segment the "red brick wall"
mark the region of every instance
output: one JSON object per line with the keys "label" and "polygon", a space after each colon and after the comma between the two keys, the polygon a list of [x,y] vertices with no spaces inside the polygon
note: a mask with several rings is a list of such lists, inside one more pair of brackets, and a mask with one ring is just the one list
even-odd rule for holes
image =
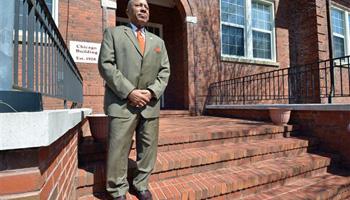
{"label": "red brick wall", "polygon": [[317,21],[316,16],[316,5],[315,0],[302,0],[298,1],[289,1],[290,9],[295,12],[290,12],[291,16],[290,25],[290,48],[291,66],[307,64],[316,62],[319,60],[318,49]]}
{"label": "red brick wall", "polygon": [[[190,106],[193,111],[193,105],[197,103],[200,110],[202,109],[207,93],[208,85],[212,82],[273,69],[269,66],[258,66],[250,64],[222,61],[220,54],[220,36],[219,1],[199,0],[191,0],[189,8],[185,8],[188,15],[190,15],[189,10],[198,18],[198,23],[194,25],[187,25],[184,23],[185,19],[185,11],[179,6],[172,9],[151,5],[151,22],[159,23],[163,24],[164,36],[169,53],[170,60],[172,68],[172,74],[166,94],[166,103],[171,108],[182,108],[186,109]],[[102,11],[98,1],[74,1],[62,0],[60,3],[60,29],[66,40],[74,40],[96,42],[100,42],[102,35]],[[84,106],[91,107],[97,112],[102,112],[103,81],[99,77],[96,65],[86,64],[77,64],[84,78]],[[289,47],[288,20],[288,7],[285,3],[280,5],[278,0],[275,4],[276,16],[276,30],[277,54],[277,61],[283,68],[289,66]],[[118,1],[118,6],[117,15],[125,17],[125,7],[126,1]],[[109,13],[110,20],[114,17]],[[189,27],[194,28],[190,30],[185,29]],[[192,74],[191,71],[195,71],[196,75]],[[179,5],[179,0],[175,2]],[[83,4],[85,9],[81,9]],[[90,11],[94,8],[94,12]],[[192,95],[196,95],[195,99]]]}
{"label": "red brick wall", "polygon": [[[269,65],[260,65],[225,61],[221,60],[220,33],[220,17],[219,0],[194,0],[188,1],[176,0],[176,8],[167,8],[151,5],[151,22],[163,24],[164,38],[168,48],[172,71],[169,85],[166,92],[166,103],[170,108],[187,109],[194,111],[197,105],[197,113],[201,113],[207,95],[209,83],[218,81],[278,69]],[[299,1],[289,0],[274,0],[275,16],[277,60],[280,68],[287,68],[291,66],[317,62],[321,59],[327,59],[329,55],[326,0],[303,0]],[[59,26],[62,34],[67,41],[73,40],[93,42],[100,42],[102,38],[102,10],[100,6],[100,1],[90,0],[86,1],[74,0],[76,1],[60,0],[60,15]],[[77,64],[84,78],[84,106],[93,108],[95,112],[103,112],[102,106],[103,102],[103,81],[99,76],[96,64]],[[115,20],[115,15],[125,17],[126,1],[118,1],[118,9],[115,13],[112,9],[108,13],[108,25],[113,27]],[[185,15],[198,17],[198,24],[185,23]],[[334,1],[344,5],[350,4],[344,0]]]}
{"label": "red brick wall", "polygon": [[[203,110],[204,102],[207,96],[208,88],[209,84],[213,82],[234,78],[257,73],[277,69],[276,67],[268,65],[261,65],[224,61],[221,58],[220,35],[220,16],[219,1],[203,0],[193,0],[189,2],[193,11],[193,15],[197,17],[198,23],[193,26],[193,33],[194,33],[188,42],[193,44],[193,58],[189,57],[194,60],[188,62],[193,64],[193,66],[188,66],[196,72],[196,76],[192,82],[196,82],[193,90],[196,95],[196,103],[200,112]],[[279,5],[279,1],[275,1],[276,31],[277,62],[279,63],[280,68],[284,68],[289,67],[289,9],[285,1]]]}
{"label": "red brick wall", "polygon": [[[171,65],[172,75],[169,82],[169,86],[166,92],[165,103],[168,108],[172,108],[183,109],[188,107],[188,98],[187,66],[184,65],[186,47],[183,39],[184,19],[181,19],[179,11],[174,9],[150,5],[151,15],[150,22],[163,24],[163,34],[167,47]],[[59,25],[61,33],[68,44],[70,40],[93,42],[100,43],[102,39],[102,10],[100,6],[100,1],[74,1],[60,0]],[[91,107],[95,113],[103,113],[103,96],[104,94],[103,81],[100,76],[96,64],[88,64],[76,63],[84,79],[84,107]],[[108,26],[115,26],[116,15],[126,18],[125,12],[126,8],[126,1],[118,1],[118,9],[115,13],[112,9],[108,11]],[[84,9],[80,6],[84,4]]]}
{"label": "red brick wall", "polygon": [[[69,41],[82,41],[86,42],[101,43],[103,31],[102,16],[102,9],[100,5],[100,1],[92,0],[59,0],[59,29],[69,48]],[[103,98],[104,92],[103,81],[98,72],[97,64],[77,63],[77,66],[83,78],[83,90],[84,100],[83,107],[92,108],[94,113],[103,113]],[[108,26],[115,24],[115,14],[114,10],[108,10]]]}
{"label": "red brick wall", "polygon": [[[188,95],[188,78],[187,71],[188,69],[184,62],[185,62],[185,56],[186,48],[183,35],[184,27],[184,19],[177,8],[169,8],[157,6],[150,4],[150,18],[149,22],[163,25],[163,37],[168,53],[171,69],[171,74],[168,85],[164,95],[165,97],[165,109],[184,109],[188,108],[188,101],[186,98]],[[127,18],[125,12],[127,5],[126,1],[119,1],[118,4],[118,8],[116,12],[117,16],[120,17]]]}
{"label": "red brick wall", "polygon": [[47,147],[33,148],[29,149],[0,151],[0,199],[6,199],[10,198],[8,195],[11,195],[11,198],[52,199],[76,199],[76,182],[75,178],[77,173],[78,161],[77,153],[78,147],[78,136],[81,130],[82,123],[68,131],[68,132],[54,143]]}
{"label": "red brick wall", "polygon": [[318,138],[320,142],[320,146],[321,150],[329,152],[335,153],[340,156],[341,162],[345,167],[350,167],[350,150],[349,146],[350,142],[350,135],[347,131],[347,127],[350,123],[350,111],[292,111],[291,119],[290,123],[299,124],[301,129],[304,134],[312,136]]}

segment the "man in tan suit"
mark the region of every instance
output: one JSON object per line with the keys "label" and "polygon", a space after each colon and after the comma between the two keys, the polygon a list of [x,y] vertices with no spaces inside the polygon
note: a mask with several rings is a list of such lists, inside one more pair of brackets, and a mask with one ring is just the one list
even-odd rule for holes
{"label": "man in tan suit", "polygon": [[129,187],[127,180],[127,170],[128,156],[134,131],[136,132],[137,168],[135,177],[132,184],[137,191],[136,195],[140,199],[152,199],[152,196],[148,189],[148,181],[155,164],[157,151],[159,122],[160,98],[166,87],[170,73],[170,67],[167,52],[163,40],[148,31],[144,28],[149,19],[149,8],[146,0],[130,0],[126,11],[130,22],[129,26],[120,26],[106,29],[104,34],[100,52],[98,65],[100,73],[106,83],[105,90],[105,113],[111,117],[109,137],[109,142],[107,164],[107,181],[106,188],[113,198],[120,200],[124,199]]}

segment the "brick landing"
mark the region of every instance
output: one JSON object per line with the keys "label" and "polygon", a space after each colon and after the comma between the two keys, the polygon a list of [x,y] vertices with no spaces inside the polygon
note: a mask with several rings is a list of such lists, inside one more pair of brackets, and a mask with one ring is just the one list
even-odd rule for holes
{"label": "brick landing", "polygon": [[[159,152],[155,169],[151,177],[150,188],[155,199],[250,199],[346,199],[349,194],[349,188],[350,178],[346,175],[335,175],[327,172],[333,157],[307,153],[311,150],[315,151],[318,144],[313,138],[288,137],[292,134],[298,136],[295,126],[278,126],[263,122],[213,117],[184,117],[165,117],[160,120]],[[79,157],[80,167],[77,179],[78,185],[77,192],[81,199],[108,199],[104,193],[105,173],[105,153],[103,144],[94,142],[90,139],[85,138],[79,148]],[[133,148],[130,155],[131,167],[135,156],[135,151]],[[128,199],[136,199],[134,195],[128,194]],[[294,191],[298,191],[297,197]]]}

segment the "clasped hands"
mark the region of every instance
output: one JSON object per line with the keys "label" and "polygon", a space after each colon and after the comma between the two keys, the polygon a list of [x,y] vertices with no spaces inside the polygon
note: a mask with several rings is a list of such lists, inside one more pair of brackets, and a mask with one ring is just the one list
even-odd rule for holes
{"label": "clasped hands", "polygon": [[133,92],[132,90],[128,96],[129,104],[132,106],[138,107],[142,107],[148,104],[150,101],[152,97],[152,93],[149,90],[145,89],[134,89]]}

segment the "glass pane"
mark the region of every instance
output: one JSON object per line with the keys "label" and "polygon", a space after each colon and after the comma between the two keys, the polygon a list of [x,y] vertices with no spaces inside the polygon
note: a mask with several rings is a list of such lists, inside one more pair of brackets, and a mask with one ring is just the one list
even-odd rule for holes
{"label": "glass pane", "polygon": [[45,2],[51,14],[52,14],[53,2],[53,0],[45,0]]}
{"label": "glass pane", "polygon": [[244,0],[221,0],[221,20],[224,22],[229,22],[234,24],[243,25],[244,25],[245,18],[244,13]]}
{"label": "glass pane", "polygon": [[227,55],[231,55],[244,56],[244,32],[243,28],[239,28],[225,25],[222,25],[222,48],[223,54]]}
{"label": "glass pane", "polygon": [[124,22],[120,21],[117,20],[116,24],[117,26],[122,25],[127,26],[128,24],[128,22]]}
{"label": "glass pane", "polygon": [[[27,14],[29,12],[27,11],[23,11],[24,7],[24,3],[26,3],[26,4],[28,3],[22,0],[18,0],[19,2],[19,30],[22,30],[23,28],[23,14]],[[52,13],[53,5],[53,0],[45,0],[45,2],[50,12],[51,13]]]}
{"label": "glass pane", "polygon": [[18,0],[19,4],[19,30],[22,30],[23,28],[23,14],[24,4],[22,0]]}
{"label": "glass pane", "polygon": [[258,2],[253,2],[252,5],[252,23],[254,28],[257,28],[270,31],[272,30],[272,5],[270,4],[265,4]]}
{"label": "glass pane", "polygon": [[344,38],[336,37],[338,36],[333,36],[333,55],[335,58],[340,57],[346,56],[345,55],[345,51]]}
{"label": "glass pane", "polygon": [[260,32],[256,31],[253,31],[253,54],[254,58],[272,59],[271,52],[271,34],[269,33]]}
{"label": "glass pane", "polygon": [[331,17],[333,33],[338,33],[336,34],[344,35],[345,30],[344,29],[344,12],[341,11],[336,9],[331,9]]}
{"label": "glass pane", "polygon": [[146,29],[150,32],[160,37],[160,29],[156,27],[146,26]]}

